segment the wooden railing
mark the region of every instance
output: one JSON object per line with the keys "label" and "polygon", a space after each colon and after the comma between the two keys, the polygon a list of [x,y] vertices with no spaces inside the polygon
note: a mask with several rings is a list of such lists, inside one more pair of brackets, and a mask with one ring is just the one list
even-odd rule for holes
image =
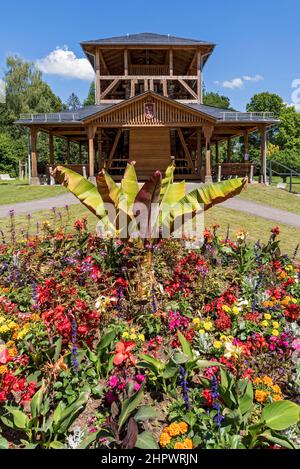
{"label": "wooden railing", "polygon": [[169,67],[165,65],[133,65],[129,66],[129,75],[138,76],[165,76],[169,75]]}

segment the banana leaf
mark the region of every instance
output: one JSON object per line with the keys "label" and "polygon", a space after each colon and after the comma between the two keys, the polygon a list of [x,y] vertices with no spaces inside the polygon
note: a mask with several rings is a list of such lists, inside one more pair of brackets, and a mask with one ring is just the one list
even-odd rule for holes
{"label": "banana leaf", "polygon": [[[162,180],[162,176],[160,171],[155,171],[145,183],[140,190],[136,197],[134,202],[133,213],[134,217],[138,220],[140,236],[143,238],[151,237],[151,233],[155,225],[155,222],[158,215],[159,205],[158,207],[159,202]],[[154,209],[154,204],[158,205]]]}
{"label": "banana leaf", "polygon": [[135,168],[135,161],[128,163],[121,183],[121,187],[124,194],[127,198],[127,202],[128,208],[132,206],[139,191],[139,187],[136,173]]}
{"label": "banana leaf", "polygon": [[165,172],[165,176],[162,181],[162,185],[160,193],[160,197],[162,201],[162,199],[166,191],[167,187],[168,187],[173,183],[174,179],[175,164],[173,162],[172,164],[168,166]]}

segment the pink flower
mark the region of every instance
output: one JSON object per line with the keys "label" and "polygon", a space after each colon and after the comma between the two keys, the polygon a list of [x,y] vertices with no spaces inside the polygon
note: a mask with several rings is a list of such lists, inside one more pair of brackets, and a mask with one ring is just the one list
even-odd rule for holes
{"label": "pink flower", "polygon": [[141,386],[141,384],[140,384],[136,382],[135,382],[134,386],[134,390],[135,392],[139,391],[139,390]]}
{"label": "pink flower", "polygon": [[141,374],[137,374],[135,377],[135,379],[138,383],[142,383],[145,379],[145,376]]}
{"label": "pink flower", "polygon": [[118,377],[115,375],[114,375],[110,377],[109,381],[109,385],[113,388],[115,388],[118,384]]}
{"label": "pink flower", "polygon": [[295,339],[294,341],[293,339],[292,345],[293,349],[299,351],[300,349],[300,339]]}

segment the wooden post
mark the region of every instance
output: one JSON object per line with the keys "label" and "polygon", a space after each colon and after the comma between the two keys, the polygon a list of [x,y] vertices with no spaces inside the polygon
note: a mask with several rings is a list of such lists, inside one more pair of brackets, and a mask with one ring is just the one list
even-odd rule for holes
{"label": "wooden post", "polygon": [[144,92],[148,91],[148,81],[146,78],[144,81]]}
{"label": "wooden post", "polygon": [[260,181],[262,184],[266,184],[267,180],[266,173],[266,127],[262,126],[258,129],[260,130],[261,150],[261,166],[260,177]]}
{"label": "wooden post", "polygon": [[228,138],[227,141],[227,162],[228,164],[231,160],[231,138]]}
{"label": "wooden post", "polygon": [[205,182],[212,182],[211,169],[211,139],[213,131],[213,126],[203,126],[203,130],[205,138],[206,161],[206,165]]}
{"label": "wooden post", "polygon": [[99,171],[101,170],[103,165],[102,164],[102,131],[103,130],[99,129],[98,134],[98,163]]}
{"label": "wooden post", "polygon": [[249,160],[249,134],[247,129],[244,133],[244,160],[245,162]]}
{"label": "wooden post", "polygon": [[37,138],[38,132],[36,128],[32,126],[31,131],[31,179],[30,183],[33,185],[40,185],[40,182],[38,177],[37,164]]}
{"label": "wooden post", "polygon": [[202,130],[200,126],[198,129],[197,127],[197,173],[200,177],[201,176],[202,160],[202,149],[201,134]]}
{"label": "wooden post", "polygon": [[199,49],[197,52],[197,77],[198,75],[197,84],[197,93],[198,103],[201,104],[203,99],[202,96],[202,80],[201,61],[201,52]]}
{"label": "wooden post", "polygon": [[50,165],[53,165],[54,163],[54,139],[53,134],[50,133],[49,136],[49,151],[50,157],[49,162],[50,160]]}
{"label": "wooden post", "polygon": [[87,129],[89,148],[89,180],[93,182],[95,181],[94,169],[95,157],[94,140],[96,132],[96,126],[90,125]]}
{"label": "wooden post", "polygon": [[171,48],[169,51],[169,72],[170,76],[173,76],[173,51]]}
{"label": "wooden post", "polygon": [[128,74],[128,49],[125,49],[124,52],[124,74],[127,78]]}
{"label": "wooden post", "polygon": [[100,51],[98,50],[96,50],[95,61],[95,73],[96,71],[95,80],[95,94],[96,104],[99,104],[101,99],[101,91],[100,72]]}
{"label": "wooden post", "polygon": [[219,143],[217,140],[215,144],[216,161],[216,165],[220,164],[219,163]]}
{"label": "wooden post", "polygon": [[66,161],[68,165],[70,162],[70,141],[68,137],[67,139],[67,154]]}
{"label": "wooden post", "polygon": [[162,80],[163,90],[163,95],[167,97],[168,97],[167,84],[167,80],[165,79]]}

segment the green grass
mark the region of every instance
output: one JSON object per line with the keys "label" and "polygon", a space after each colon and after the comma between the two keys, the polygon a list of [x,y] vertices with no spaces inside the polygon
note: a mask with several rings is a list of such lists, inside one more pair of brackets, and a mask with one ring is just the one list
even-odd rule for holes
{"label": "green grass", "polygon": [[[220,224],[220,235],[225,236],[228,224],[230,227],[230,238],[235,241],[236,231],[243,229],[248,232],[248,239],[255,242],[259,239],[263,244],[268,241],[270,234],[270,229],[278,223],[258,217],[221,207],[215,207],[205,213],[204,222],[206,227],[210,227],[214,224]],[[37,225],[39,221],[39,231],[41,231],[42,221],[48,221],[53,228],[58,228],[62,222],[63,226],[67,228],[68,231],[72,231],[72,226],[75,219],[86,216],[89,224],[89,228],[92,233],[95,229],[98,219],[89,212],[86,208],[81,205],[74,205],[69,207],[69,218],[65,209],[56,209],[56,216],[50,211],[37,212],[32,214],[30,224],[29,231],[32,236],[36,233]],[[291,255],[293,254],[296,246],[300,241],[300,230],[280,223],[281,234],[280,235],[282,252]],[[21,228],[26,232],[28,227],[28,220],[26,215],[15,217],[15,223],[17,236],[21,236]],[[4,230],[8,239],[10,231],[10,218],[2,218],[0,221],[0,228]],[[300,260],[300,251],[298,257]]]}
{"label": "green grass", "polygon": [[249,184],[246,190],[241,193],[239,197],[259,203],[265,205],[295,213],[300,215],[300,197],[283,190],[261,184]]}
{"label": "green grass", "polygon": [[0,186],[0,205],[11,204],[28,201],[36,200],[44,198],[53,197],[61,194],[66,193],[66,189],[61,186],[35,186],[11,184],[12,183],[6,184],[2,183]]}

